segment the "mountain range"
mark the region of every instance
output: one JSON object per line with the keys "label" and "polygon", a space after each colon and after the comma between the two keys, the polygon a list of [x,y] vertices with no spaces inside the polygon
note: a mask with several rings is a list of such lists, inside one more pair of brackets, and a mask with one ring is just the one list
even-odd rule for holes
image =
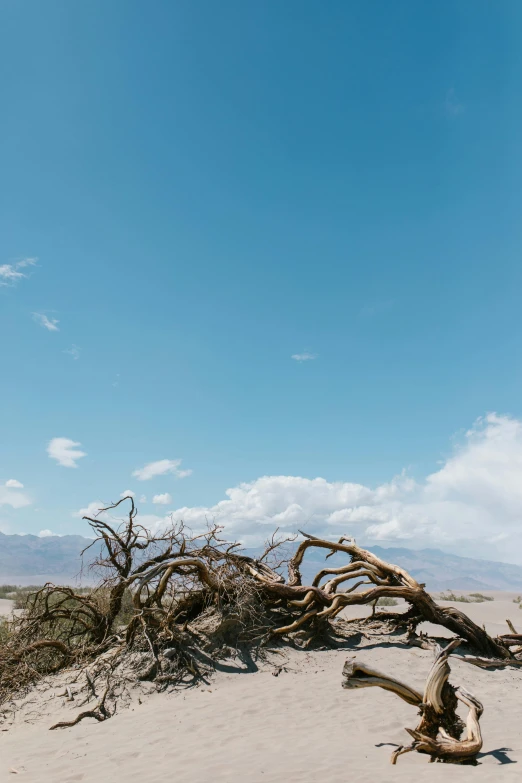
{"label": "mountain range", "polygon": [[[522,566],[499,562],[462,557],[433,549],[384,548],[372,545],[371,550],[381,558],[404,568],[418,581],[426,584],[428,590],[437,591],[448,589],[467,590],[522,590]],[[0,533],[0,583],[23,584],[40,584],[46,581],[74,583],[81,569],[81,551],[90,544],[92,540],[76,535],[38,537],[33,535],[11,535]],[[309,581],[324,564],[324,558],[312,552],[305,559],[302,569],[304,582]],[[88,583],[92,578],[86,568],[81,577],[82,583]],[[327,562],[333,566],[342,564],[337,558],[333,558]]]}
{"label": "mountain range", "polygon": [[[60,581],[73,584],[81,569],[81,552],[93,541],[78,535],[48,536],[42,537],[31,535],[4,534],[0,532],[0,583],[19,584],[40,584],[46,581]],[[82,581],[89,582],[88,575]]]}

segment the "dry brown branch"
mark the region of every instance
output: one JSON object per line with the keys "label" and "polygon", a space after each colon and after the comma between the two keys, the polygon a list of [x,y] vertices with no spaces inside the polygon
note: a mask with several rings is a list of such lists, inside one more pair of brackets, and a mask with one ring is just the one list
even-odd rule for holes
{"label": "dry brown branch", "polygon": [[72,721],[59,722],[50,727],[50,731],[61,728],[69,728],[74,726],[84,719],[89,717],[101,722],[111,717],[111,716],[105,705],[105,703],[111,687],[107,682],[107,686],[102,696],[94,707],[90,710],[83,711]]}
{"label": "dry brown branch", "polygon": [[55,640],[40,640],[28,645],[13,655],[13,661],[20,661],[25,656],[42,649],[51,648],[60,651],[65,658],[68,658],[70,654],[70,650],[65,643]]}
{"label": "dry brown branch", "polygon": [[[510,657],[508,646],[503,640],[494,640],[481,628],[474,623],[461,611],[452,607],[440,607],[417,581],[403,569],[385,562],[372,553],[357,546],[352,539],[341,538],[337,544],[302,533],[305,539],[299,546],[289,565],[289,581],[283,585],[269,585],[266,589],[290,600],[306,600],[307,609],[312,609],[314,603],[325,609],[322,617],[334,615],[346,607],[357,604],[370,604],[382,597],[403,598],[412,606],[412,614],[403,617],[409,624],[427,621],[444,626],[465,640],[477,651],[485,655],[506,658]],[[311,587],[302,587],[300,569],[306,550],[312,547],[329,550],[330,554],[341,551],[351,557],[352,562],[339,573],[340,569],[324,569],[316,576]],[[332,580],[320,588],[321,579],[331,572],[343,578],[353,579],[362,576],[368,577],[372,585],[368,590],[357,592],[348,590],[342,593],[335,592],[339,582]]]}
{"label": "dry brown branch", "polygon": [[[406,729],[414,741],[410,745],[399,747],[392,755],[391,761],[394,765],[400,755],[414,751],[429,754],[432,760],[460,762],[473,759],[483,746],[479,722],[484,707],[475,697],[460,686],[455,688],[448,683],[450,669],[448,658],[460,641],[456,638],[443,650],[437,646],[435,660],[427,678],[423,695],[404,683],[372,669],[361,662],[346,661],[343,671],[343,688],[352,689],[367,687],[378,687],[391,691],[408,703],[420,708],[421,720],[416,729]],[[457,714],[456,709],[459,700],[469,708],[468,717],[465,727]],[[465,728],[465,737],[461,736]]]}
{"label": "dry brown branch", "polygon": [[379,672],[360,661],[354,660],[349,661],[347,660],[343,669],[343,675],[346,679],[343,683],[343,688],[349,689],[369,687],[373,687],[377,686],[395,693],[408,703],[418,707],[422,702],[422,694],[401,682]]}

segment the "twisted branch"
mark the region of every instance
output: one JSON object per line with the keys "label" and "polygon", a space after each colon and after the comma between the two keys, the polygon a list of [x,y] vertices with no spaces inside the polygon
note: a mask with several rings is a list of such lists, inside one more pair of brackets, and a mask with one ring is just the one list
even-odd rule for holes
{"label": "twisted branch", "polygon": [[[401,746],[392,754],[391,763],[395,764],[399,756],[412,751],[428,754],[432,760],[452,761],[457,762],[473,759],[482,748],[482,739],[479,722],[484,708],[479,700],[460,686],[455,688],[448,683],[450,668],[448,658],[462,640],[456,638],[443,650],[437,645],[435,649],[435,660],[428,675],[423,695],[404,683],[372,669],[361,662],[347,661],[344,666],[342,687],[346,689],[357,689],[365,687],[378,687],[392,692],[408,703],[420,708],[421,720],[416,729],[405,729],[414,740],[409,746]],[[457,700],[467,705],[469,711],[465,727],[456,712]],[[460,736],[465,728],[465,737]]]}

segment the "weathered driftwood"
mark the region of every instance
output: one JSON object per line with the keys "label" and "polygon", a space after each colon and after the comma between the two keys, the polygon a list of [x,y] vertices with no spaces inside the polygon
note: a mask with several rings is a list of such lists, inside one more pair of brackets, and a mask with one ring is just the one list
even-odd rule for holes
{"label": "weathered driftwood", "polygon": [[[378,687],[391,691],[408,703],[420,708],[421,719],[416,729],[406,729],[414,741],[409,745],[400,747],[392,754],[391,763],[395,764],[400,755],[413,751],[430,755],[432,761],[436,760],[461,763],[473,759],[482,748],[482,739],[479,722],[484,708],[479,700],[460,686],[454,687],[448,681],[450,670],[448,657],[461,640],[455,638],[443,651],[437,644],[435,660],[428,675],[423,695],[404,683],[379,672],[361,662],[349,659],[344,665],[342,687],[348,689],[356,689],[368,687]],[[459,700],[469,709],[465,726],[455,711]]]}
{"label": "weathered driftwood", "polygon": [[[289,579],[287,583],[273,582],[266,578],[257,577],[266,584],[266,589],[303,610],[303,615],[289,627],[279,629],[278,633],[287,633],[312,617],[319,619],[332,619],[344,609],[352,605],[371,604],[382,597],[401,598],[410,604],[410,611],[403,613],[387,613],[387,619],[393,618],[397,624],[412,629],[421,622],[425,621],[444,626],[467,642],[476,651],[484,655],[502,659],[512,658],[509,648],[514,641],[510,637],[495,640],[457,608],[439,606],[419,583],[404,569],[385,562],[371,552],[358,547],[353,539],[341,538],[336,544],[302,533],[305,539],[299,546],[288,567]],[[352,562],[339,568],[323,568],[316,576],[311,586],[301,586],[300,567],[307,549],[312,547],[329,550],[329,556],[337,552],[347,554]],[[352,580],[356,583],[337,593],[338,588]],[[362,584],[371,585],[367,590],[355,591]],[[321,587],[321,582],[326,576],[327,580]]]}
{"label": "weathered driftwood", "polygon": [[[485,669],[494,669],[505,668],[508,666],[522,666],[522,659],[511,656],[508,658],[483,657],[467,655],[459,655],[460,661]],[[433,650],[437,641],[437,637],[431,637],[423,633],[418,634],[412,629],[410,629],[406,639],[407,645]],[[510,650],[511,654],[516,654],[522,650],[516,647]],[[505,637],[499,635],[498,640],[502,641]],[[439,638],[439,641],[446,641]]]}

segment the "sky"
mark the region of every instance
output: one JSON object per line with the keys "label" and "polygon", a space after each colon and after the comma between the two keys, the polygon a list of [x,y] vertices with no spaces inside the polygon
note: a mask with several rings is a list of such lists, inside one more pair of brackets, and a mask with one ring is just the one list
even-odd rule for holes
{"label": "sky", "polygon": [[353,535],[362,543],[439,549],[522,563],[522,283],[520,210],[522,182],[522,7],[517,0],[441,0],[436,3],[334,0],[139,1],[4,0],[0,9],[0,172],[0,530],[6,533],[89,533],[81,514],[133,492],[145,524],[159,527],[172,515],[198,526],[213,518],[248,545],[279,529],[330,536]]}

